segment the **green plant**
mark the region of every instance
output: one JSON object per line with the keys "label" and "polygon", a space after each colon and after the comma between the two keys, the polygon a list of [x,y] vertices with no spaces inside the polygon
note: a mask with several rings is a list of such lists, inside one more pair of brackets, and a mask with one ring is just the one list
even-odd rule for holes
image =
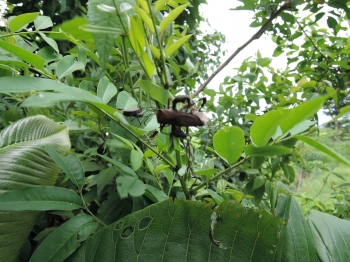
{"label": "green plant", "polygon": [[[188,34],[189,27],[175,23],[190,4],[186,1],[102,1],[90,0],[87,17],[69,20],[47,31],[53,24],[49,17],[33,13],[20,14],[9,21],[9,32],[1,35],[1,69],[9,75],[0,79],[1,104],[3,108],[1,141],[6,141],[6,134],[12,134],[15,126],[21,131],[12,148],[3,142],[1,150],[15,155],[27,152],[26,142],[37,139],[40,130],[53,130],[43,127],[49,118],[68,126],[72,150],[56,150],[63,142],[40,144],[30,149],[29,157],[40,160],[45,159],[62,170],[62,176],[57,177],[57,172],[47,172],[50,184],[32,183],[22,188],[7,188],[0,195],[0,210],[6,213],[44,211],[38,219],[26,223],[27,232],[19,233],[17,246],[12,246],[8,236],[1,242],[2,260],[14,260],[18,253],[32,261],[149,260],[244,261],[293,261],[302,256],[308,261],[348,256],[346,244],[350,236],[339,233],[349,231],[349,222],[312,210],[307,221],[287,185],[294,182],[295,172],[291,164],[296,158],[296,142],[300,140],[346,165],[350,165],[347,159],[308,135],[315,131],[315,115],[333,96],[331,92],[318,95],[308,88],[299,88],[294,94],[291,90],[292,81],[288,75],[283,78],[279,72],[273,75],[271,85],[267,86],[266,70],[273,72],[269,65],[271,59],[263,57],[258,51],[257,57],[243,62],[237,75],[227,79],[219,91],[207,89],[208,83],[241,49],[236,52],[195,91],[195,86],[205,68],[193,59],[199,40]],[[160,128],[153,110],[163,109],[180,92],[190,95],[195,102],[199,93],[208,97],[207,114],[211,113],[212,120],[207,127],[192,130],[190,136],[182,140],[169,134],[169,129],[154,135],[153,131]],[[277,1],[273,6],[243,0],[244,8],[257,11],[256,17],[261,18],[261,29],[242,48],[260,37],[269,27],[278,16],[290,18],[289,10],[296,8],[297,3]],[[313,244],[326,237],[317,218],[321,217],[343,246],[336,251],[331,244],[328,254],[323,253],[324,246]],[[3,184],[17,184],[17,171],[13,168],[22,163],[14,160],[6,164],[12,173],[7,180],[1,177]],[[34,225],[33,234],[29,238],[31,242],[40,241],[34,252],[28,251],[28,245],[20,248]],[[66,53],[59,50],[56,40],[68,40],[73,47]],[[145,112],[139,120],[125,115],[125,111],[139,108]],[[47,44],[39,49],[34,42],[27,39],[28,34],[34,39],[37,35]],[[266,99],[269,108],[258,116],[260,98]],[[0,233],[6,232],[9,222],[4,219]],[[39,118],[29,125],[38,127],[27,130],[26,122]],[[24,174],[30,171],[22,162]],[[213,36],[212,41],[220,41],[221,37]],[[218,107],[214,103],[214,98],[218,98]],[[46,227],[44,219],[51,223]],[[29,173],[31,180],[37,178]]]}

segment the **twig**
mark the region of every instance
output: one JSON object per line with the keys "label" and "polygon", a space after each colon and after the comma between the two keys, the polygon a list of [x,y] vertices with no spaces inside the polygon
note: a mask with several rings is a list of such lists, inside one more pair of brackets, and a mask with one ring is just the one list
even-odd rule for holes
{"label": "twig", "polygon": [[214,71],[210,77],[199,87],[197,91],[192,94],[192,97],[195,97],[205,89],[206,87],[217,74],[230,63],[233,58],[238,54],[247,46],[253,41],[259,39],[274,19],[280,15],[284,10],[291,8],[291,4],[290,1],[286,1],[275,13],[274,12],[262,27],[261,27],[259,31],[254,34],[249,40],[235,51],[218,69]]}
{"label": "twig", "polygon": [[304,29],[296,19],[296,22],[303,33],[309,40],[314,47],[327,62],[328,65],[328,60],[318,48],[311,38],[307,34]]}

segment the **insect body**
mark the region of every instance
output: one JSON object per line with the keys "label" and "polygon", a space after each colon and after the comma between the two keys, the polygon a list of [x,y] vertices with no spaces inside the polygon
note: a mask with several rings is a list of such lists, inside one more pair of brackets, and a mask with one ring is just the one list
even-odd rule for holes
{"label": "insect body", "polygon": [[[198,109],[193,108],[188,112],[178,111],[176,107],[176,103],[183,102],[181,103],[187,102],[187,109],[192,107],[193,103],[189,96],[178,96],[173,101],[172,109],[169,108],[169,101],[168,104],[168,108],[160,110],[158,110],[156,114],[158,123],[160,123],[160,127],[161,131],[165,125],[171,125],[172,129],[171,134],[176,137],[185,138],[188,134],[188,127],[193,126],[203,126],[209,121],[209,117],[206,116],[201,110],[207,99],[203,98],[202,106]],[[186,133],[181,130],[181,127],[186,127]]]}

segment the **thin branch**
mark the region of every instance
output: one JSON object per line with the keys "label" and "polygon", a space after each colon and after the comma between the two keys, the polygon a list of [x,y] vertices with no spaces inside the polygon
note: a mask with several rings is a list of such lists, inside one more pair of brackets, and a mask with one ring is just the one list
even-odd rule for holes
{"label": "thin branch", "polygon": [[253,41],[259,39],[263,34],[269,26],[273,20],[277,17],[285,10],[291,8],[291,4],[290,1],[287,1],[280,7],[281,8],[271,15],[271,16],[267,21],[260,29],[260,30],[253,35],[249,40],[235,51],[218,69],[214,71],[210,77],[200,86],[196,92],[192,94],[192,97],[195,97],[205,89],[206,87],[217,74],[230,63],[233,58],[237,56],[241,51]]}
{"label": "thin branch", "polygon": [[296,19],[296,22],[303,33],[309,40],[314,47],[327,62],[328,62],[328,60],[318,48],[311,38],[307,34],[304,29]]}

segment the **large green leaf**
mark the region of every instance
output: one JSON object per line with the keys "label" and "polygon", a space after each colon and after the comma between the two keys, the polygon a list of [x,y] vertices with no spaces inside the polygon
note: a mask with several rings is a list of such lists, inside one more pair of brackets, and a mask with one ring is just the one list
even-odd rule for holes
{"label": "large green leaf", "polygon": [[1,48],[7,51],[26,62],[42,71],[42,72],[46,72],[45,71],[44,65],[46,61],[41,57],[21,47],[5,41],[1,40],[0,39],[0,44]]}
{"label": "large green leaf", "polygon": [[146,93],[150,95],[153,99],[159,102],[163,105],[167,105],[168,101],[169,98],[173,98],[173,97],[170,92],[162,87],[159,86],[154,84],[150,81],[146,80],[140,80],[139,83],[140,87],[144,89]]}
{"label": "large green leaf", "polygon": [[40,13],[38,12],[34,12],[32,13],[28,13],[24,14],[14,17],[11,18],[13,19],[9,19],[9,27],[10,29],[13,33],[17,31],[17,30],[19,31],[25,26],[32,22],[38,17]]}
{"label": "large green leaf", "polygon": [[[67,128],[61,125],[55,123],[46,117],[39,115],[22,119],[5,128],[1,133],[0,142],[0,157],[1,161],[0,166],[0,193],[15,189],[36,185],[54,185],[59,172],[59,168],[49,156],[45,150],[45,146],[55,145],[60,153],[64,153],[68,151],[70,147],[70,143]],[[34,211],[19,211],[17,212],[0,212],[0,252],[1,256],[6,258],[6,261],[13,261],[16,257],[19,250],[30,232],[35,221],[38,213]]]}
{"label": "large green leaf", "polygon": [[181,200],[177,200],[173,203],[172,198],[131,214],[123,218],[117,222],[101,230],[88,239],[67,261],[99,261],[102,257],[104,262],[115,261],[200,261],[238,261],[242,262],[249,261],[273,261],[278,243],[278,231],[281,221],[267,212],[244,208],[240,204],[233,202],[225,202],[215,211],[217,219],[210,219],[213,212],[208,205],[201,203]]}
{"label": "large green leaf", "polygon": [[288,195],[280,194],[277,200],[277,205],[274,214],[278,217],[286,221],[285,225],[282,226],[280,233],[280,243],[278,246],[276,257],[274,261],[288,262],[303,261],[308,261],[312,262],[317,261],[316,254],[316,250],[313,242],[312,235],[305,218],[298,203],[292,195]]}
{"label": "large green leaf", "polygon": [[[89,20],[89,24],[96,26],[102,26],[107,28],[116,29],[120,31],[120,32],[124,32],[122,25],[120,22],[119,17],[112,13],[100,11],[97,6],[101,4],[105,4],[110,6],[114,6],[114,2],[110,0],[90,0],[89,3],[88,14]],[[105,68],[111,50],[117,37],[119,36],[118,34],[94,33],[93,34],[95,41],[96,47],[101,63],[102,68]]]}
{"label": "large green leaf", "polygon": [[69,155],[63,157],[59,154],[57,152],[54,147],[47,147],[46,150],[51,157],[62,170],[77,187],[80,191],[82,189],[84,182],[85,175],[82,164],[80,160],[76,154],[67,154]]}
{"label": "large green leaf", "polygon": [[330,156],[348,166],[350,166],[350,161],[340,154],[336,152],[332,149],[326,146],[311,138],[305,136],[297,135],[293,137],[295,137],[300,140],[310,145],[324,153]]}
{"label": "large green leaf", "polygon": [[34,91],[41,91],[54,90],[58,91],[63,88],[67,87],[68,86],[60,82],[48,79],[30,77],[20,76],[18,77],[1,77],[0,80],[0,92],[3,93],[22,93]]}
{"label": "large green leaf", "polygon": [[294,127],[305,120],[315,115],[322,106],[326,99],[328,99],[328,96],[320,96],[307,101],[304,103],[294,108],[288,109],[280,109],[273,111],[267,113],[262,116],[257,118],[254,122],[251,129],[251,138],[253,142],[256,146],[262,146],[266,145],[273,136],[279,131],[281,136],[287,133]]}
{"label": "large green leaf", "polygon": [[316,210],[312,210],[309,216],[308,223],[312,233],[317,251],[317,255],[320,261],[350,261],[350,221],[341,219],[325,213],[320,212]]}
{"label": "large green leaf", "polygon": [[216,133],[213,138],[213,144],[216,152],[230,164],[231,164],[238,160],[241,155],[245,143],[244,134],[241,128],[235,127],[231,127],[227,126]]}
{"label": "large green leaf", "polygon": [[37,262],[62,261],[66,258],[79,247],[81,243],[91,235],[98,227],[98,223],[93,217],[86,215],[79,215],[67,221],[48,236],[44,240],[40,245],[35,251],[31,257],[29,261],[32,262]]}
{"label": "large green leaf", "polygon": [[64,188],[55,187],[49,186],[28,186],[30,187],[21,188],[7,191],[0,195],[0,211],[14,211],[37,210],[43,211],[46,210],[71,210],[78,209],[83,207],[83,203],[79,195],[72,190]]}
{"label": "large green leaf", "polygon": [[256,147],[252,145],[251,145],[244,147],[244,150],[247,156],[273,156],[278,155],[289,154],[291,150],[289,149],[291,148],[280,146],[275,146],[269,145],[260,147]]}

